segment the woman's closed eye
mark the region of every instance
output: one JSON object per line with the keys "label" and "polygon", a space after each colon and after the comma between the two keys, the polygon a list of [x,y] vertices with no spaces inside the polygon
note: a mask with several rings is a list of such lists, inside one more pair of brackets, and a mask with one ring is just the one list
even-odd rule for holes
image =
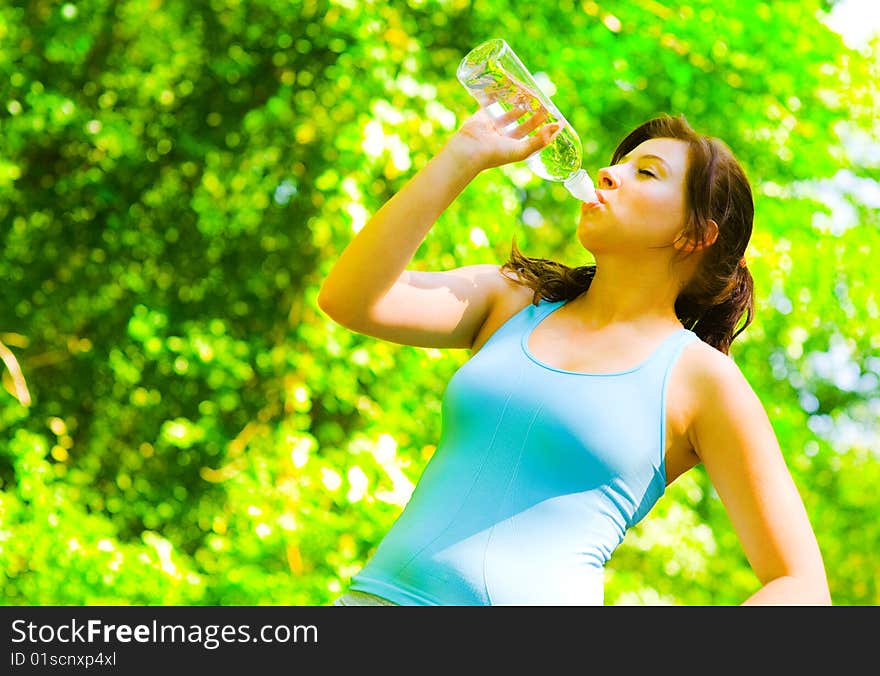
{"label": "woman's closed eye", "polygon": [[656,176],[652,171],[645,169],[641,169],[637,171],[639,172],[637,173],[645,175],[652,177],[652,178],[656,178]]}

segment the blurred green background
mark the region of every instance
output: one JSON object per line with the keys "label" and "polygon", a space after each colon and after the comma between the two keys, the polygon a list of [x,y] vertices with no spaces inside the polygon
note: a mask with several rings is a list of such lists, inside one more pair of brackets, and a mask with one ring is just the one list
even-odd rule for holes
{"label": "blurred green background", "polygon": [[[766,406],[820,542],[835,604],[872,606],[880,601],[880,370],[879,267],[878,41],[846,41],[828,26],[834,3],[815,0],[556,2],[194,0],[37,1],[0,4],[0,356],[0,597],[5,604],[325,605],[343,590],[398,515],[440,436],[440,404],[446,382],[469,354],[398,345],[355,334],[333,323],[315,305],[318,287],[353,234],[431,157],[476,105],[454,77],[457,63],[470,48],[490,37],[504,37],[543,84],[584,141],[584,167],[595,172],[627,131],[659,112],[684,113],[695,129],[724,139],[742,161],[753,184],[758,215],[748,257],[756,281],[757,321],[733,344],[732,355]],[[737,604],[759,586],[702,467],[674,483],[649,517],[631,532],[608,565],[606,604]],[[582,266],[590,260],[575,238],[577,206],[561,185],[535,178],[522,163],[483,172],[436,223],[409,267],[426,270],[506,260],[513,235],[526,254]],[[849,15],[864,22],[873,1]]]}

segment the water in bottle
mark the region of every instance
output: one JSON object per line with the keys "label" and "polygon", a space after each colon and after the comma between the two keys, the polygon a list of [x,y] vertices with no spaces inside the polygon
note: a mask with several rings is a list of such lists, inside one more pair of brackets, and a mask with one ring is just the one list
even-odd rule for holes
{"label": "water in bottle", "polygon": [[[526,163],[535,174],[547,180],[561,181],[573,196],[585,202],[597,201],[592,181],[586,171],[581,168],[582,150],[580,140],[575,131],[546,94],[540,88],[534,78],[503,39],[491,39],[471,50],[462,60],[457,71],[458,79],[484,109],[495,119],[515,106],[527,106],[530,111],[536,111],[542,107],[548,112],[544,124],[558,123],[563,126],[552,142],[526,159]],[[510,125],[515,126],[520,123],[525,114]]]}

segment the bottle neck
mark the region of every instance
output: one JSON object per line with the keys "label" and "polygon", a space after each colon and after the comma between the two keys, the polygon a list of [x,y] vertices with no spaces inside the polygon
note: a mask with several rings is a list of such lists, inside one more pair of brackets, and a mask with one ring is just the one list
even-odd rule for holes
{"label": "bottle neck", "polygon": [[564,185],[571,195],[577,199],[586,202],[595,202],[597,199],[592,180],[584,169],[578,169],[574,174],[563,182]]}

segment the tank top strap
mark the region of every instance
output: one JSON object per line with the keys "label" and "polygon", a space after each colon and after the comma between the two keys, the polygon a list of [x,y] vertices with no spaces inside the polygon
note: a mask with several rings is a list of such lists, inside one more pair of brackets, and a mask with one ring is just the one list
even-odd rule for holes
{"label": "tank top strap", "polygon": [[668,336],[655,350],[642,365],[642,371],[653,371],[664,380],[684,348],[689,344],[700,339],[695,333],[682,327]]}
{"label": "tank top strap", "polygon": [[519,339],[523,334],[527,334],[544,316],[563,303],[564,301],[550,303],[543,299],[539,299],[539,304],[535,305],[530,302],[508,318],[498,327],[485,343],[486,346],[503,339]]}
{"label": "tank top strap", "polygon": [[524,327],[525,331],[529,333],[548,315],[555,310],[569,301],[564,299],[556,301],[551,301],[544,298],[540,298],[537,307],[531,303],[526,307],[528,313],[528,317]]}

